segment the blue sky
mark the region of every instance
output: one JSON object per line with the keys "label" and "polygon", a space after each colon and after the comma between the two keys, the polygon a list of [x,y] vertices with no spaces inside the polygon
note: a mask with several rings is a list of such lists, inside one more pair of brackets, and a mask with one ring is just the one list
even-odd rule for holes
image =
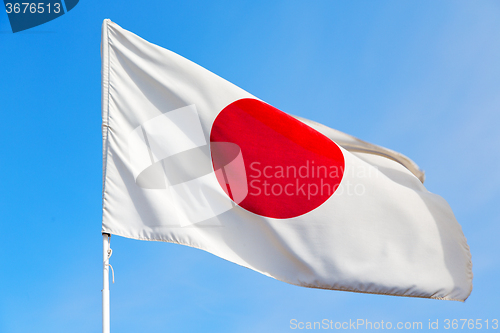
{"label": "blue sky", "polygon": [[102,172],[100,96],[100,28],[105,17],[150,41],[185,56],[284,111],[315,120],[358,137],[404,153],[426,170],[426,187],[449,201],[470,245],[473,260],[474,290],[465,303],[316,290],[288,285],[196,249],[176,245],[112,237],[112,260],[117,282],[111,286],[111,326],[113,332],[289,332],[291,318],[304,321],[364,319],[372,321],[406,322],[438,320],[442,328],[444,319],[499,319],[500,231],[500,175],[498,171],[500,134],[500,1],[263,1],[259,2],[131,1],[81,1],[71,12],[41,26],[12,35],[5,12],[0,13],[0,109],[2,120],[0,135],[0,165],[2,184],[0,192],[0,332],[99,332],[101,325],[101,204]]}

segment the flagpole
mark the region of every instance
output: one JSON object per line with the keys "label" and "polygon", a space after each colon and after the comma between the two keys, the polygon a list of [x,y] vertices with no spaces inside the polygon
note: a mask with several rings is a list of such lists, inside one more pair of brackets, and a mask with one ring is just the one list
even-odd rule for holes
{"label": "flagpole", "polygon": [[110,235],[103,233],[103,279],[102,302],[102,333],[110,333],[110,306],[109,283],[109,263]]}

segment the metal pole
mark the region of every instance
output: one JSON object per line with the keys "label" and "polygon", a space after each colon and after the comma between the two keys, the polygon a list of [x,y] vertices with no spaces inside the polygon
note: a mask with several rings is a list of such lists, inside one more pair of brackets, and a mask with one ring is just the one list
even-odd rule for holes
{"label": "metal pole", "polygon": [[102,302],[102,333],[110,333],[110,305],[109,282],[109,260],[110,238],[110,234],[103,234],[103,279]]}

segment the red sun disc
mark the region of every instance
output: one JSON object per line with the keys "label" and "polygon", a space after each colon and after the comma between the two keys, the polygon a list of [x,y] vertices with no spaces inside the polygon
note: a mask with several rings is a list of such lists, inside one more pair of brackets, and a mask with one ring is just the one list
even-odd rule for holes
{"label": "red sun disc", "polygon": [[[215,119],[211,132],[210,139],[212,146],[212,160],[218,181],[226,194],[243,208],[258,215],[279,219],[292,218],[312,211],[328,200],[338,187],[342,179],[345,165],[343,155],[340,149],[332,140],[296,119],[265,103],[254,99],[240,99],[225,107]],[[243,163],[240,172],[232,172],[232,178],[228,178],[225,168],[238,153],[236,145],[240,150]],[[230,149],[215,148],[216,143],[231,143]],[[233,193],[244,193],[242,201],[233,199]]]}

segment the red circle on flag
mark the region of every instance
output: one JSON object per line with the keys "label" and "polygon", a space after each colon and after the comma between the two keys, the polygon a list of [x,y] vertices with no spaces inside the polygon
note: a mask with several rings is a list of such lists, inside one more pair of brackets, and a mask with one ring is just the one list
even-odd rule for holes
{"label": "red circle on flag", "polygon": [[280,219],[297,217],[315,209],[325,202],[337,189],[342,179],[345,165],[344,157],[339,147],[329,138],[287,114],[261,101],[253,99],[240,99],[225,107],[217,116],[212,127],[210,136],[212,161],[218,182],[227,195],[242,208],[259,215]]}

